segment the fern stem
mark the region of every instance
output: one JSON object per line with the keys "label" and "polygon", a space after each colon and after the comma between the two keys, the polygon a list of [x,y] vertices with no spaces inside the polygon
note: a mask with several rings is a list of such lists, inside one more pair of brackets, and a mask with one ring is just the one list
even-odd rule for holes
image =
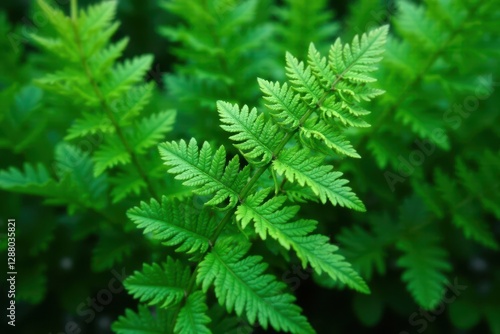
{"label": "fern stem", "polygon": [[[145,181],[150,197],[159,198],[155,190],[151,181],[145,172],[137,156],[129,144],[121,128],[113,114],[113,113],[106,101],[91,71],[84,53],[77,25],[76,18],[72,18],[72,25],[75,36],[75,40],[78,48],[81,64],[91,85],[94,92],[99,100],[102,108],[111,122],[119,138],[125,149],[131,158],[133,164],[141,177]],[[76,7],[76,0],[72,0],[72,13],[73,11],[73,3]]]}

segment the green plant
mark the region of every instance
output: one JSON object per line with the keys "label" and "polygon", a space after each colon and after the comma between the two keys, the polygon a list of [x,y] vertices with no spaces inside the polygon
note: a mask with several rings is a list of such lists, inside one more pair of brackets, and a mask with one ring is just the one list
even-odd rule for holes
{"label": "green plant", "polygon": [[[362,1],[377,9],[371,11],[371,17],[360,11],[353,12],[351,29],[355,23],[364,26],[378,22],[395,11],[392,21],[395,28],[387,43],[387,51],[380,69],[376,74],[377,82],[386,92],[383,97],[374,101],[371,114],[366,120],[373,125],[369,132],[358,135],[354,141],[363,156],[372,153],[376,163],[355,166],[348,161],[345,167],[356,175],[372,175],[369,181],[361,177],[356,185],[364,194],[375,193],[384,205],[374,203],[368,223],[344,228],[337,238],[346,256],[366,279],[381,275],[388,277],[391,271],[388,264],[394,261],[402,270],[401,276],[416,303],[425,310],[434,310],[442,304],[449,283],[458,270],[457,256],[460,263],[484,251],[472,246],[462,253],[454,243],[465,244],[467,239],[472,239],[493,250],[498,249],[498,242],[494,236],[493,225],[500,216],[492,204],[497,198],[494,171],[498,158],[498,148],[490,145],[499,135],[491,133],[490,122],[499,118],[495,108],[494,83],[491,76],[499,67],[491,62],[498,53],[498,35],[494,23],[500,17],[493,1],[427,1],[420,5],[407,1],[397,1],[394,7],[384,8],[371,1]],[[385,291],[375,304],[382,309],[384,305],[392,302]],[[463,231],[463,237],[451,232],[453,225]],[[468,160],[478,166],[472,169],[463,162]],[[398,212],[390,213],[386,206],[394,206]],[[485,307],[484,314],[489,319],[490,306]],[[453,177],[455,167],[449,161],[456,161],[457,174]],[[412,314],[409,306],[401,315]],[[480,103],[481,112],[473,116]],[[483,131],[484,136],[476,136]]]}
{"label": "green plant", "polygon": [[261,41],[273,38],[274,30],[270,23],[264,1],[243,1],[222,0],[206,1],[198,0],[192,1],[170,0],[161,2],[161,7],[178,18],[180,22],[177,26],[169,25],[159,29],[160,33],[176,44],[172,51],[181,61],[174,69],[174,73],[165,75],[165,81],[168,98],[179,112],[183,122],[189,122],[195,132],[204,138],[230,144],[218,126],[217,114],[214,101],[220,99],[253,103],[257,100],[259,91],[254,88],[255,77],[260,73],[272,71],[274,66],[270,50],[261,48]]}
{"label": "green plant", "polygon": [[[84,220],[97,220],[97,224],[84,224],[75,235],[78,240],[98,233],[99,242],[93,251],[92,266],[97,272],[107,269],[135,251],[149,248],[144,242],[131,247],[129,241],[134,230],[121,223],[125,208],[143,193],[156,197],[159,189],[168,187],[174,194],[176,187],[157,170],[161,168],[161,161],[150,151],[172,128],[175,116],[174,110],[155,112],[147,108],[152,97],[154,85],[150,83],[140,83],[152,62],[152,57],[148,55],[121,62],[117,61],[127,44],[127,37],[111,44],[110,39],[118,26],[114,21],[116,2],[107,2],[91,7],[85,11],[79,11],[73,2],[71,17],[67,17],[59,10],[42,1],[37,1],[39,10],[48,19],[49,25],[45,32],[32,35],[33,41],[58,58],[59,69],[52,73],[45,73],[34,81],[37,86],[43,88],[45,97],[43,110],[51,110],[50,115],[43,115],[28,140],[23,142],[14,149],[19,152],[28,144],[34,145],[34,136],[44,132],[53,122],[49,117],[59,113],[64,114],[60,121],[63,125],[55,128],[56,145],[53,140],[45,145],[54,145],[54,158],[49,162],[25,163],[22,168],[11,167],[0,172],[0,187],[6,190],[43,197],[47,204],[67,207],[68,213]],[[20,91],[20,99],[33,102],[26,104],[35,112],[40,108],[41,92],[39,88],[29,86]],[[55,224],[47,224],[45,232],[49,241]],[[46,248],[47,239],[41,238],[40,243],[39,250]]]}
{"label": "green plant", "polygon": [[[498,181],[500,171],[498,92],[500,36],[497,28],[500,14],[496,0],[353,1],[347,13],[340,2],[291,0],[94,1],[15,2],[7,0],[0,5],[1,60],[0,71],[0,229],[5,232],[7,219],[17,219],[16,329],[20,333],[49,332],[111,332],[138,333],[208,332],[244,334],[280,331],[329,333],[428,332],[500,333],[498,252],[500,225]],[[336,36],[346,40],[371,29],[370,38],[388,41],[371,65],[358,63],[339,77],[350,52],[359,52],[356,40],[342,47]],[[8,251],[8,243],[0,230],[0,251]],[[111,278],[114,286],[111,300],[106,293]],[[0,332],[12,330],[2,322]]]}
{"label": "green plant", "polygon": [[[383,51],[388,27],[383,27],[353,39],[353,43],[344,45],[338,39],[331,48],[327,61],[311,44],[306,65],[287,53],[287,83],[258,80],[271,116],[248,107],[219,101],[217,105],[223,129],[228,132],[248,164],[242,168],[237,154],[226,163],[227,155],[223,145],[215,151],[207,141],[200,148],[196,140],[163,143],[159,147],[160,155],[172,174],[194,189],[194,193],[208,197],[204,208],[196,215],[188,203],[169,202],[165,197],[160,203],[155,199],[129,211],[128,215],[141,229],[170,246],[178,246],[177,251],[187,253],[196,266],[193,270],[189,265],[169,258],[162,264],[146,265],[125,281],[126,288],[142,302],[157,306],[168,320],[168,328],[176,333],[210,333],[205,294],[213,284],[219,303],[238,316],[244,315],[250,323],[258,322],[262,326],[295,333],[315,332],[293,303],[294,297],[284,291],[285,286],[273,276],[264,272],[267,267],[261,256],[248,255],[253,230],[244,237],[246,227],[253,223],[256,235],[265,240],[269,236],[287,250],[293,249],[303,267],[309,264],[319,274],[325,272],[331,280],[337,280],[358,291],[367,293],[369,289],[363,280],[337,252],[337,247],[329,243],[328,237],[313,233],[317,221],[296,218],[299,207],[286,205],[288,189],[294,190],[293,198],[317,197],[321,202],[364,211],[364,206],[347,185],[347,180],[324,161],[332,149],[341,155],[359,157],[342,133],[348,128],[367,125],[360,117],[368,112],[358,106],[360,100],[369,101],[383,91],[369,87],[373,79],[369,74],[374,71]],[[129,313],[113,325],[118,334],[135,330],[153,330],[162,319],[150,323],[142,308],[139,314]],[[237,224],[241,232],[232,229],[232,223]]]}

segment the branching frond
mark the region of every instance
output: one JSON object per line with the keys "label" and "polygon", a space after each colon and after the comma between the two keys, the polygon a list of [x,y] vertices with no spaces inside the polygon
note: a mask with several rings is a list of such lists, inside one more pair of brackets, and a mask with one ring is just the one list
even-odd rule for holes
{"label": "branching frond", "polygon": [[292,221],[298,212],[298,207],[283,207],[286,198],[282,196],[274,197],[267,201],[264,200],[269,194],[269,190],[259,192],[255,195],[249,196],[245,203],[238,207],[237,214],[237,219],[242,221],[243,228],[253,220],[256,232],[264,241],[268,234],[288,250],[291,246],[300,258],[304,268],[309,262],[319,275],[324,271],[334,280],[339,280],[351,287],[365,293],[369,292],[369,288],[360,276],[352,269],[350,264],[345,261],[343,256],[336,254],[338,247],[331,244],[326,236],[314,234],[310,234],[316,227],[317,222],[312,220],[305,220],[301,219]]}
{"label": "branching frond", "polygon": [[337,204],[360,211],[365,211],[365,207],[355,194],[351,192],[351,188],[345,186],[349,181],[341,179],[342,173],[332,171],[333,167],[322,164],[322,158],[317,156],[311,156],[309,150],[293,148],[284,150],[273,163],[273,167],[278,173],[282,174],[291,181],[296,182],[303,186],[306,185],[312,189],[314,193],[318,196],[322,203],[325,203],[328,199],[333,205]]}
{"label": "branching frond", "polygon": [[293,333],[315,333],[305,318],[300,313],[300,308],[293,303],[295,299],[292,295],[283,292],[285,285],[277,280],[274,276],[264,273],[267,266],[259,256],[245,256],[249,249],[249,243],[226,241],[220,240],[214,248],[200,264],[197,281],[202,284],[203,291],[207,291],[210,285],[214,285],[217,298],[221,304],[225,304],[228,311],[235,311],[237,315],[245,314],[251,324],[257,321],[266,329],[270,325],[277,330],[284,330]]}

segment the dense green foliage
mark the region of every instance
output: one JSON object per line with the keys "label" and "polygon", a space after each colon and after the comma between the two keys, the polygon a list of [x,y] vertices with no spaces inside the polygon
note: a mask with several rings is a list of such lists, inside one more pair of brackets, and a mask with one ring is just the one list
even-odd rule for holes
{"label": "dense green foliage", "polygon": [[[167,48],[144,50],[125,34],[133,29],[116,21],[137,5],[134,1],[102,1],[86,7],[74,0],[62,3],[36,0],[27,19],[14,25],[0,14],[2,57],[0,76],[0,154],[1,226],[5,231],[7,219],[16,218],[17,325],[21,332],[114,332],[119,334],[160,333],[242,333],[276,331],[295,333],[394,332],[398,333],[467,331],[500,333],[500,267],[497,263],[500,231],[500,146],[498,86],[500,46],[500,11],[497,0],[429,0],[424,2],[359,0],[346,8],[331,8],[327,1],[211,0],[148,2],[144,10],[164,18],[153,33]],[[160,57],[169,57],[164,73],[158,73]],[[7,238],[2,238],[0,247],[7,252]],[[47,317],[39,317],[50,304]]]}

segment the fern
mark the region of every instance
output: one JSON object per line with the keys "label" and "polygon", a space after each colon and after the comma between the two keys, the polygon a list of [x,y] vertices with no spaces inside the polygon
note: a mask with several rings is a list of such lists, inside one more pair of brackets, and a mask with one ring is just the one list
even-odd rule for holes
{"label": "fern", "polygon": [[[107,281],[113,294],[119,286],[109,275],[121,281],[140,305],[117,319],[111,329],[118,333],[246,333],[257,331],[304,333],[331,331],[321,327],[321,317],[331,316],[332,307],[317,307],[309,324],[310,305],[302,310],[292,292],[315,283],[319,286],[307,293],[337,295],[336,289],[346,290],[353,312],[333,324],[337,332],[357,331],[361,325],[382,333],[402,316],[409,319],[404,332],[450,328],[499,332],[500,292],[496,264],[500,219],[498,183],[500,131],[498,127],[499,15],[497,0],[354,1],[347,6],[322,1],[286,0],[167,0],[142,4],[135,1],[99,1],[89,7],[38,0],[27,6],[6,3],[0,17],[1,46],[4,52],[0,66],[0,227],[7,231],[6,221],[16,218],[16,272],[16,301],[29,309],[50,299],[55,306],[36,326],[39,331],[65,331],[50,321],[64,309],[76,311],[77,332],[94,331],[102,322],[89,323],[92,309],[97,317],[116,314],[123,303],[102,304]],[[11,252],[12,240],[0,237],[0,251]],[[17,322],[20,332],[32,332],[32,321]],[[444,311],[450,315],[437,322],[430,320]]]}
{"label": "fern", "polygon": [[[180,0],[168,0],[161,3],[162,7],[180,21],[177,26],[160,27],[159,32],[177,45],[174,51],[175,55],[182,59],[182,64],[177,65],[174,73],[164,76],[170,99],[187,121],[193,124],[194,131],[200,134],[200,137],[216,139],[223,143],[230,144],[217,125],[218,121],[213,102],[219,99],[244,101],[248,103],[257,101],[259,91],[253,85],[255,76],[271,71],[275,68],[270,52],[261,47],[261,41],[272,38],[274,34],[271,24],[265,23],[269,16],[267,7],[259,0],[240,1],[198,0],[188,2]],[[203,114],[203,119],[199,118],[198,114]]]}
{"label": "fern", "polygon": [[[403,278],[415,302],[422,308],[431,309],[438,305],[444,290],[444,282],[452,278],[449,274],[452,261],[445,254],[453,253],[465,262],[477,249],[459,253],[463,248],[453,248],[452,238],[460,238],[462,246],[468,238],[496,251],[499,242],[492,228],[498,216],[492,204],[496,199],[493,180],[498,179],[491,168],[480,168],[485,164],[496,164],[485,156],[494,156],[497,149],[491,146],[498,136],[487,124],[499,116],[489,109],[497,102],[491,93],[494,88],[485,73],[497,72],[498,68],[492,60],[498,52],[498,37],[491,23],[499,18],[493,1],[466,1],[462,2],[428,1],[417,3],[397,0],[393,6],[385,6],[379,2],[363,0],[354,5],[349,20],[352,33],[360,28],[390,20],[395,28],[387,41],[387,49],[380,69],[371,76],[379,80],[371,87],[384,89],[386,93],[369,106],[374,112],[363,117],[372,127],[361,132],[353,144],[364,159],[370,152],[375,158],[376,164],[361,165],[349,160],[345,161],[346,169],[357,176],[372,174],[373,178],[359,179],[352,187],[365,194],[376,194],[373,200],[392,204],[371,212],[378,224],[358,220],[359,227],[345,229],[338,239],[346,259],[367,278],[377,274],[391,277],[390,263],[404,264],[405,272]],[[422,218],[422,224],[406,225],[389,207],[405,211],[409,207],[414,207],[412,215],[428,211],[428,216]],[[471,101],[480,101],[474,113],[460,114],[460,107]],[[457,161],[455,170],[447,166],[450,161]],[[462,231],[463,237],[456,234],[453,225]],[[485,138],[476,143],[480,132]],[[402,195],[412,203],[401,202]],[[393,254],[393,247],[403,252]],[[367,105],[361,102],[360,111]],[[390,224],[385,220],[392,220],[397,223]],[[345,122],[351,121],[341,115]]]}
{"label": "fern", "polygon": [[[15,55],[28,59],[27,66],[36,68],[27,75],[19,73],[17,83],[4,91],[4,75],[2,70],[1,95],[2,111],[0,117],[1,129],[7,129],[0,138],[2,161],[12,166],[0,169],[0,189],[24,194],[40,196],[47,205],[58,206],[37,213],[38,224],[30,231],[37,237],[30,243],[22,233],[20,240],[30,245],[26,257],[20,257],[19,261],[38,264],[32,268],[19,268],[31,275],[19,282],[19,299],[35,303],[41,302],[45,294],[47,282],[47,263],[55,258],[47,254],[59,249],[66,249],[63,258],[70,257],[73,248],[65,243],[92,236],[97,242],[93,250],[87,252],[89,268],[95,271],[104,271],[134,257],[136,252],[150,251],[152,247],[144,242],[132,242],[135,231],[123,223],[126,201],[146,193],[155,196],[158,188],[173,182],[153,171],[161,166],[160,158],[149,159],[152,150],[172,129],[176,113],[170,110],[152,112],[151,107],[154,87],[142,81],[154,58],[148,55],[130,60],[118,61],[126,47],[128,38],[112,44],[111,39],[119,24],[114,21],[117,1],[104,2],[83,10],[78,10],[75,0],[71,2],[71,17],[66,16],[63,11],[41,0],[36,2],[35,13],[47,22],[39,29],[21,29],[22,36],[40,48],[40,52],[22,52]],[[29,201],[17,199],[11,203],[15,211],[21,212]],[[75,284],[83,286],[88,276],[82,275],[75,279]],[[71,237],[53,238],[61,235],[61,229],[69,229]],[[71,218],[60,215],[60,207],[65,207]],[[6,156],[3,150],[6,146],[13,153]],[[22,156],[25,161],[16,165],[18,158]]]}
{"label": "fern", "polygon": [[[153,59],[151,55],[145,55],[121,62],[117,62],[127,43],[127,38],[113,44],[109,41],[119,25],[113,21],[117,3],[113,1],[92,6],[78,14],[76,7],[71,18],[65,17],[63,13],[40,0],[38,4],[57,32],[56,36],[32,35],[33,40],[39,45],[62,59],[64,65],[63,69],[37,79],[37,83],[46,89],[68,97],[83,106],[84,113],[82,118],[76,119],[68,131],[67,140],[84,139],[91,135],[100,135],[103,139],[103,143],[92,149],[92,158],[94,165],[94,175],[98,176],[110,170],[118,170],[117,176],[108,180],[113,187],[120,187],[120,195],[114,195],[115,202],[124,198],[123,192],[139,192],[145,187],[150,194],[156,196],[157,190],[140,161],[139,157],[145,154],[148,148],[156,145],[172,127],[175,113],[170,110],[143,116],[145,108],[151,99],[151,85],[141,83],[146,72],[151,66]],[[131,178],[130,170],[126,166],[131,164],[143,182],[136,182],[134,187],[126,188],[120,185]],[[99,37],[95,36],[96,31],[100,32]]]}
{"label": "fern", "polygon": [[[286,249],[294,249],[304,268],[309,263],[318,274],[326,273],[331,280],[337,280],[361,292],[369,292],[368,286],[337,251],[337,247],[329,243],[328,237],[313,233],[317,224],[314,220],[294,219],[299,207],[284,205],[288,197],[271,193],[270,189],[258,190],[266,181],[265,175],[273,174],[276,190],[285,192],[294,185],[310,190],[319,201],[362,211],[366,208],[341,178],[342,174],[325,163],[324,140],[315,142],[301,135],[300,130],[311,120],[317,134],[314,138],[328,138],[335,147],[349,147],[348,140],[340,134],[350,124],[337,121],[341,118],[329,111],[329,106],[342,105],[345,110],[359,110],[357,101],[371,98],[381,93],[364,86],[372,80],[365,73],[373,71],[382,54],[387,28],[383,27],[353,40],[352,47],[341,45],[340,39],[332,46],[328,62],[312,45],[309,51],[309,66],[287,53],[287,83],[275,83],[259,80],[263,92],[273,111],[270,118],[253,108],[219,101],[217,107],[223,127],[249,164],[242,168],[238,154],[228,160],[225,147],[214,149],[206,142],[199,146],[196,140],[162,143],[159,147],[159,152],[169,172],[200,196],[208,196],[204,208],[195,219],[187,204],[170,203],[165,197],[161,205],[155,201],[130,210],[128,215],[145,233],[152,232],[153,236],[180,251],[192,254],[191,260],[200,261],[184,291],[187,297],[180,306],[170,327],[174,332],[181,329],[191,332],[196,328],[205,333],[208,319],[200,314],[206,307],[197,288],[198,283],[205,294],[212,284],[220,304],[226,305],[226,310],[263,326],[294,333],[315,332],[295,305],[293,296],[284,293],[284,286],[271,275],[263,273],[267,266],[259,256],[247,255],[250,245],[229,228],[231,222],[239,222],[244,231],[252,221],[258,236],[265,240],[268,234]],[[157,303],[179,303],[180,289],[172,290],[171,279],[158,279],[164,272],[159,265],[144,266],[143,273],[136,273],[126,284],[129,291],[142,301]],[[193,312],[198,312],[198,322],[188,320]],[[204,210],[217,210],[212,214],[206,214]],[[296,147],[287,147],[294,142]]]}
{"label": "fern", "polygon": [[168,258],[166,263],[162,267],[155,263],[151,266],[144,264],[142,272],[135,272],[133,276],[128,277],[124,283],[128,291],[142,302],[148,301],[150,305],[159,305],[160,307],[167,308],[172,305],[178,304],[184,296],[184,291],[187,280],[188,281],[190,272],[181,263]]}
{"label": "fern", "polygon": [[144,233],[151,233],[154,238],[162,241],[165,246],[178,246],[177,252],[185,252],[189,254],[198,252],[203,253],[208,250],[210,240],[207,236],[215,227],[215,223],[207,210],[199,212],[183,202],[176,203],[163,197],[161,206],[154,198],[150,204],[142,203],[140,207],[135,208],[128,211],[128,217],[137,224],[137,228],[144,228]]}
{"label": "fern", "polygon": [[405,241],[403,240],[398,244],[398,248],[405,254],[398,259],[398,265],[407,269],[402,276],[402,280],[408,283],[408,288],[418,303],[427,309],[434,309],[440,302],[445,290],[446,276],[441,272],[448,271],[451,269],[446,259],[446,254],[441,248],[436,246],[435,238],[429,235],[422,235],[412,240]]}

